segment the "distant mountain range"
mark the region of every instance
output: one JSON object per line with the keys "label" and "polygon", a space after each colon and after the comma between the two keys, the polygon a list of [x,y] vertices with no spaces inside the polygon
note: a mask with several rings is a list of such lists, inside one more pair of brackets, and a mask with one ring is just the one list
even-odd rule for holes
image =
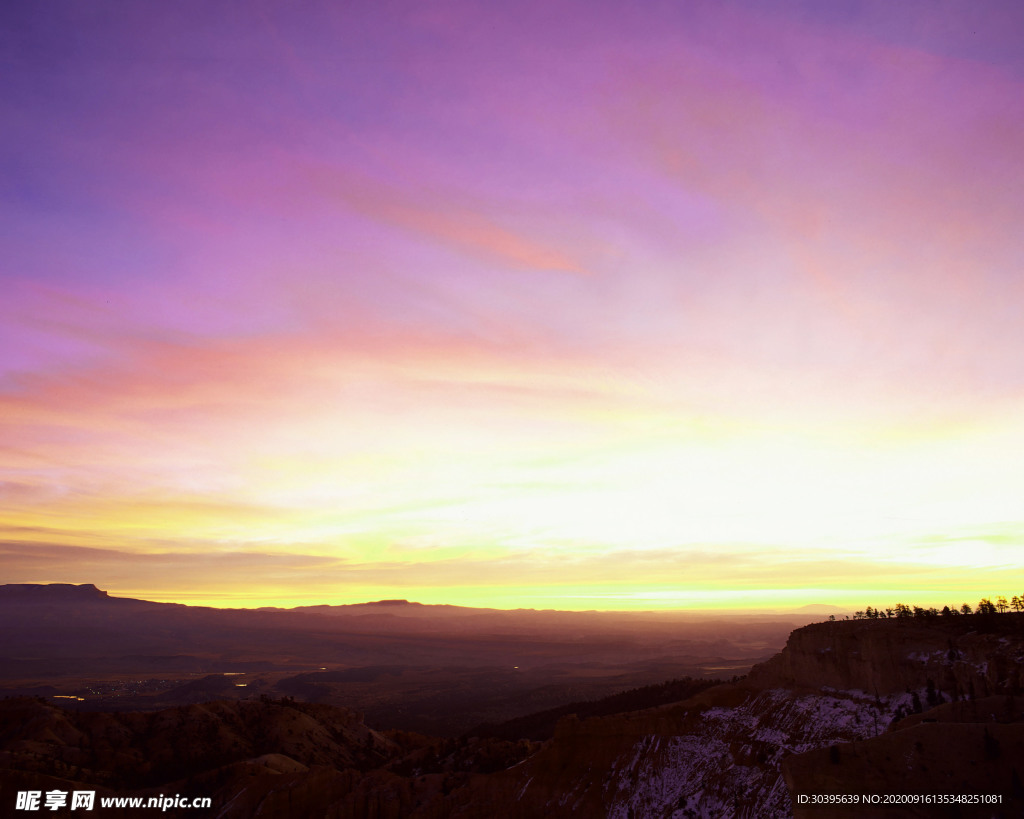
{"label": "distant mountain range", "polygon": [[93,710],[151,709],[202,702],[215,697],[236,700],[286,696],[359,709],[374,727],[412,730],[451,737],[482,723],[494,724],[575,701],[597,698],[675,678],[731,678],[777,651],[800,618],[698,616],[658,613],[574,612],[477,609],[389,600],[354,605],[301,607],[296,609],[216,609],[114,597],[90,585],[0,585],[0,695],[30,694],[62,697],[61,702]]}
{"label": "distant mountain range", "polygon": [[556,662],[635,662],[684,657],[694,660],[690,665],[753,662],[776,650],[801,618],[773,616],[700,616],[655,612],[581,612],[478,609],[390,600],[353,605],[300,607],[292,609],[218,609],[113,597],[91,585],[0,585],[0,670],[0,680],[92,671],[168,671],[213,672],[245,666],[318,669],[325,666],[394,665],[432,666],[466,662],[524,668]]}

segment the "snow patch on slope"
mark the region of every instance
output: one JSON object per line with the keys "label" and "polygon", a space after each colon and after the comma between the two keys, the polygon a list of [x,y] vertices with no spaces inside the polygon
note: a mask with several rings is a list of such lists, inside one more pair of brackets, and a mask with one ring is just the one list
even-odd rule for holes
{"label": "snow patch on slope", "polygon": [[786,819],[792,815],[792,805],[780,771],[781,760],[788,755],[875,736],[886,729],[898,708],[909,708],[911,693],[877,699],[863,692],[833,692],[799,696],[778,688],[752,695],[737,708],[709,708],[680,728],[680,735],[667,737],[646,736],[615,762],[613,773],[604,787],[610,818],[627,819],[631,816],[670,816],[674,819],[720,818],[756,816],[760,819]]}

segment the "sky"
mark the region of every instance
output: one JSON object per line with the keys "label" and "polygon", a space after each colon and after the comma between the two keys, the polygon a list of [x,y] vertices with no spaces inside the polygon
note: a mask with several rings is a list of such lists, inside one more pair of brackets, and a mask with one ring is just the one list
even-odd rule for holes
{"label": "sky", "polygon": [[992,1],[567,2],[133,3],[56,1],[0,9],[0,574],[7,583],[93,583],[115,595],[215,606],[303,605],[395,598],[498,608],[751,610],[823,603],[850,607],[975,602],[980,596],[1024,594],[1024,67],[1024,4]]}

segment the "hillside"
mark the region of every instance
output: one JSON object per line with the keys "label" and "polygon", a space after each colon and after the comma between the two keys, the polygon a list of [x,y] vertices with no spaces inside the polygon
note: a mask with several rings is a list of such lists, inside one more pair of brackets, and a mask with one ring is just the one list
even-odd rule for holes
{"label": "hillside", "polygon": [[458,816],[568,816],[785,817],[853,817],[874,815],[862,806],[847,811],[795,807],[793,794],[912,793],[1000,794],[1002,805],[885,808],[884,816],[1024,816],[1020,779],[1024,761],[1024,720],[1016,700],[1024,651],[1024,616],[1009,614],[928,620],[845,621],[817,624],[796,630],[782,652],[739,683],[709,689],[684,702],[632,714],[583,720],[564,719],[554,739],[517,768],[475,782],[454,797]]}
{"label": "hillside", "polygon": [[214,702],[147,713],[70,712],[38,699],[17,698],[0,701],[0,817],[26,815],[15,810],[15,793],[24,790],[96,790],[97,797],[177,795],[211,797],[213,810],[161,811],[166,816],[276,817],[369,816],[398,819],[413,814],[418,805],[437,801],[471,771],[496,770],[518,762],[533,748],[529,743],[487,742],[446,743],[409,733],[372,731],[349,709],[288,701]]}

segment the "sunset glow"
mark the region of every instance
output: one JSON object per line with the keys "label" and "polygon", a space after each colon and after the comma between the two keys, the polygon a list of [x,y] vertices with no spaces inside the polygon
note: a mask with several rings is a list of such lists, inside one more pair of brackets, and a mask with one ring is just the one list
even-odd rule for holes
{"label": "sunset glow", "polygon": [[204,4],[12,4],[3,10],[3,259],[0,266],[0,565],[7,583],[91,583],[122,596],[221,606],[299,605],[393,598],[505,608],[735,609],[977,602],[980,596],[1024,593],[1024,59],[1021,3],[793,3],[452,3],[258,4],[231,12]]}

